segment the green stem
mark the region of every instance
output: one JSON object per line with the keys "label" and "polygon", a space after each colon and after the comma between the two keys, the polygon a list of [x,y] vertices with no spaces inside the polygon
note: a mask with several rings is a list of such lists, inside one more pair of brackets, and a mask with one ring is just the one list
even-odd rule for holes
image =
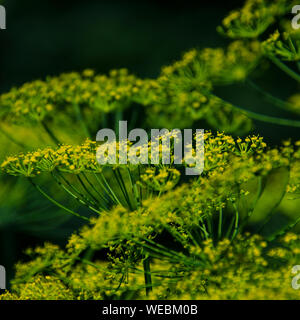
{"label": "green stem", "polygon": [[252,215],[254,211],[256,205],[259,199],[260,198],[263,191],[263,179],[260,175],[258,178],[258,183],[257,190],[254,203],[251,206],[251,207],[248,212],[247,215],[244,220],[240,225],[240,229],[243,229],[248,222]]}
{"label": "green stem", "polygon": [[219,212],[219,216],[218,231],[218,239],[221,239],[222,233],[222,221],[223,213],[222,208],[220,208]]}
{"label": "green stem", "polygon": [[234,229],[231,239],[232,241],[235,238],[238,232],[239,228],[238,225],[239,227],[239,213],[235,203],[233,201],[232,203],[235,210],[236,215],[235,216],[235,220]]}
{"label": "green stem", "polygon": [[119,110],[118,109],[115,113],[115,132],[119,132],[119,121],[121,121],[123,116],[123,112]]}
{"label": "green stem", "polygon": [[226,233],[225,238],[229,238],[230,234],[231,234],[234,223],[234,222],[236,219],[236,218],[234,215],[231,220]]}
{"label": "green stem", "polygon": [[[114,200],[117,204],[122,205],[122,204],[118,198],[115,193],[110,186],[105,177],[103,173],[101,171],[101,176],[104,183],[108,191],[106,192],[113,197]],[[114,170],[113,171],[114,173]]]}
{"label": "green stem", "polygon": [[199,228],[201,229],[204,234],[206,241],[209,237],[209,233],[208,233],[204,222],[202,218],[203,217],[199,217],[199,220],[202,225],[199,224]]}
{"label": "green stem", "polygon": [[75,176],[77,177],[77,178],[83,188],[86,192],[95,202],[95,203],[99,204],[98,200],[97,200],[86,186],[83,181],[80,177],[79,174]]}
{"label": "green stem", "polygon": [[45,197],[51,202],[55,205],[69,213],[75,216],[84,220],[88,221],[90,220],[86,217],[82,216],[79,214],[66,207],[59,203],[42,190],[38,185],[33,182],[31,178],[29,178],[29,180],[34,187]]}
{"label": "green stem", "polygon": [[90,182],[90,181],[84,172],[82,174],[85,179],[89,185],[99,197],[100,199],[106,203],[107,202],[103,195],[98,191],[100,190],[97,190],[93,184],[93,183]]}
{"label": "green stem", "polygon": [[[101,212],[95,208],[90,204],[86,203],[85,201],[81,199],[71,191],[64,185],[63,185],[61,181],[59,181],[57,177],[53,174],[53,176],[58,185],[69,194],[74,198],[81,204],[82,204],[87,207],[91,210],[99,214],[101,214]],[[106,208],[102,208],[102,210],[106,211],[107,210]]]}
{"label": "green stem", "polygon": [[108,197],[107,201],[109,202],[111,199],[112,203],[119,204],[120,204],[117,198],[114,194],[114,193],[108,190],[106,185],[104,179],[102,178],[103,181],[101,181],[97,174],[93,173],[94,176],[98,184],[103,191],[105,195],[106,196]]}
{"label": "green stem", "polygon": [[80,123],[84,133],[88,139],[89,138],[91,137],[91,136],[88,128],[85,121],[84,121],[81,110],[78,104],[77,103],[73,103],[73,107],[77,118]]}
{"label": "green stem", "polygon": [[53,141],[56,144],[60,144],[60,141],[58,139],[51,130],[48,126],[43,120],[41,123],[41,124],[44,129]]}
{"label": "green stem", "polygon": [[[141,185],[138,186],[139,194],[140,203],[142,206],[143,198],[143,190]],[[138,181],[142,180],[141,179],[141,173],[140,166],[138,166]]]}
{"label": "green stem", "polygon": [[226,101],[211,93],[211,97],[212,96],[218,99],[219,99],[230,106],[234,109],[240,112],[253,119],[258,120],[264,122],[276,124],[286,126],[296,127],[300,127],[300,120],[295,120],[273,117],[256,113],[242,108]]}
{"label": "green stem", "polygon": [[97,204],[94,202],[82,193],[71,183],[57,170],[56,169],[56,174],[60,177],[63,182],[77,194],[78,198],[83,199],[83,201],[92,205],[93,205]]}
{"label": "green stem", "polygon": [[281,236],[282,236],[294,228],[300,221],[300,215],[296,220],[286,226],[282,229],[278,231],[274,234],[273,234],[270,236],[268,238],[269,241],[272,241]]}
{"label": "green stem", "polygon": [[123,179],[122,176],[121,172],[120,172],[119,168],[116,168],[113,172],[115,176],[117,183],[118,183],[122,193],[123,193],[124,198],[128,205],[130,210],[132,211],[134,210],[131,204],[129,196]]}
{"label": "green stem", "polygon": [[276,57],[272,55],[268,57],[270,58],[270,60],[279,68],[288,75],[292,78],[298,82],[300,82],[300,75],[293,70],[291,69],[285,64]]}
{"label": "green stem", "polygon": [[297,53],[296,49],[291,38],[289,36],[288,38],[288,42],[291,50],[296,56]]}
{"label": "green stem", "polygon": [[292,109],[292,105],[276,97],[265,91],[256,84],[250,80],[249,79],[245,82],[255,90],[261,94],[266,100],[275,106],[283,110],[287,111],[288,109]]}
{"label": "green stem", "polygon": [[146,295],[148,296],[152,290],[152,281],[151,277],[150,262],[150,257],[145,257],[143,261],[144,274],[146,289]]}
{"label": "green stem", "polygon": [[164,257],[169,258],[170,260],[172,259],[177,262],[182,260],[182,256],[179,257],[178,255],[171,254],[169,249],[168,248],[160,249],[160,246],[159,246],[155,243],[152,245],[145,243],[143,243],[137,240],[133,239],[131,239],[132,241],[151,252],[151,256],[154,256],[153,252],[157,253],[159,258]]}
{"label": "green stem", "polygon": [[136,183],[134,183],[130,169],[129,170],[128,165],[126,168],[128,173],[129,179],[131,185],[132,193],[134,197],[135,203],[135,207],[138,208],[140,207],[140,200],[139,193],[137,189]]}

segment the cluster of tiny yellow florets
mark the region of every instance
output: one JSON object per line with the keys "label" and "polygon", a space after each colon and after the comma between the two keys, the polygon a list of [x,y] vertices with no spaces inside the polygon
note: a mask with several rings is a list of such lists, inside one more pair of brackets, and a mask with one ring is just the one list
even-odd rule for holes
{"label": "cluster of tiny yellow florets", "polygon": [[256,66],[261,56],[260,42],[255,41],[248,43],[240,41],[234,41],[225,49],[221,48],[197,50],[192,50],[184,54],[183,58],[172,65],[163,68],[160,76],[156,79],[140,79],[132,75],[125,69],[111,71],[109,75],[98,75],[92,70],[86,70],[81,73],[71,73],[63,74],[57,77],[49,77],[44,82],[40,80],[25,84],[19,88],[13,88],[10,92],[0,95],[1,111],[2,119],[15,122],[54,120],[67,115],[78,120],[78,112],[88,126],[92,126],[90,119],[102,119],[107,112],[121,111],[137,103],[146,108],[148,124],[168,128],[175,127],[184,128],[191,125],[196,121],[204,119],[212,126],[220,130],[240,134],[250,131],[251,125],[250,119],[240,112],[233,109],[230,104],[210,95],[210,91],[215,84],[226,84],[243,80]]}
{"label": "cluster of tiny yellow florets", "polygon": [[[83,144],[78,146],[66,145],[62,145],[56,148],[46,148],[24,154],[23,153],[16,156],[9,156],[2,162],[1,167],[2,171],[12,175],[23,175],[29,177],[35,176],[43,172],[50,172],[56,169],[66,172],[79,173],[85,171],[90,171],[97,172],[101,171],[101,166],[96,160],[97,144],[95,141],[88,140]],[[228,158],[229,153],[240,155],[244,154],[249,155],[254,150],[260,151],[267,146],[260,137],[255,136],[247,138],[243,143],[240,138],[236,141],[230,136],[220,133],[215,136],[210,132],[206,132],[204,136],[205,144],[204,143],[205,163],[205,168],[209,169],[215,166],[221,166],[220,159]],[[141,148],[145,150],[150,162],[151,152],[151,141],[144,146],[140,146],[137,151],[134,147],[127,146],[128,155],[137,152],[142,153]],[[162,160],[161,155],[169,146],[160,142],[159,146],[160,164]],[[116,159],[119,160],[119,152],[120,144],[116,142],[112,142],[116,149]],[[170,163],[174,165],[174,156],[171,149],[171,154]],[[161,171],[160,178],[156,177],[158,180],[166,174]],[[171,171],[168,173],[173,173],[174,178],[179,175]],[[172,132],[168,132],[171,139]],[[152,174],[154,169],[149,169]],[[107,153],[110,148],[106,147]],[[115,165],[118,166],[118,160]],[[186,161],[183,159],[182,164]]]}
{"label": "cluster of tiny yellow florets", "polygon": [[[297,141],[295,148],[287,141],[280,150],[274,149],[266,151],[266,144],[261,137],[255,136],[249,136],[242,140],[241,138],[234,139],[230,136],[223,133],[218,133],[215,135],[207,131],[204,135],[204,173],[213,176],[221,175],[221,180],[228,182],[225,178],[225,173],[228,172],[228,177],[229,181],[239,176],[239,181],[247,179],[247,176],[258,172],[262,173],[266,173],[276,167],[285,166],[292,166],[293,189],[297,184],[297,172],[299,156],[299,150]],[[55,149],[49,147],[25,154],[21,154],[16,156],[10,156],[2,162],[1,167],[2,171],[11,175],[23,175],[29,177],[33,177],[44,172],[51,172],[56,169],[60,171],[76,174],[83,172],[88,172],[99,173],[105,167],[97,162],[96,154],[97,150],[97,142],[88,140],[80,146],[63,145]],[[156,166],[148,166],[141,176],[141,183],[150,186],[155,189],[163,188],[167,190],[175,186],[180,176],[174,164],[174,156],[171,151],[170,165]],[[149,165],[151,160],[151,141],[145,146],[149,161]],[[120,167],[120,164],[108,164],[104,166]],[[162,148],[167,147],[160,144],[160,155],[161,157]],[[237,173],[235,174],[229,173],[229,168]],[[185,158],[181,163],[185,165]],[[116,146],[118,151],[119,145]],[[160,164],[162,159],[160,156]],[[243,161],[239,161],[240,157]]]}
{"label": "cluster of tiny yellow florets", "polygon": [[296,141],[298,142],[294,143],[298,146],[298,150],[295,152],[293,156],[294,160],[291,165],[290,172],[290,182],[288,186],[288,192],[289,192],[300,195],[300,150],[299,145],[300,147],[300,141]]}
{"label": "cluster of tiny yellow florets", "polygon": [[300,61],[300,45],[299,30],[297,34],[295,31],[286,31],[281,33],[277,30],[272,34],[271,34],[267,40],[263,42],[263,48],[266,54],[270,56],[277,56],[281,59],[287,61]]}
{"label": "cluster of tiny yellow florets", "polygon": [[[248,190],[243,190],[243,185],[249,181],[255,181],[259,177],[267,177],[269,173],[279,168],[286,167],[292,163],[290,158],[294,151],[287,143],[279,153],[277,149],[265,150],[264,142],[258,137],[250,137],[237,142],[237,147],[233,147],[234,141],[231,137],[220,134],[216,137],[207,133],[205,139],[210,141],[207,151],[211,158],[204,171],[204,175],[193,181],[182,185],[166,193],[155,201],[150,198],[144,199],[142,207],[134,211],[119,207],[107,213],[103,213],[95,222],[92,229],[88,228],[84,230],[80,238],[74,238],[72,242],[77,245],[81,243],[81,247],[92,246],[97,250],[107,243],[118,243],[124,240],[129,240],[133,237],[137,236],[142,238],[153,237],[153,232],[159,233],[166,229],[170,233],[185,246],[189,246],[195,239],[192,233],[199,229],[198,237],[209,238],[214,237],[214,231],[207,229],[207,223],[214,220],[222,210],[228,208],[228,204],[235,204],[249,194]],[[155,173],[151,170],[146,169],[143,179],[149,180],[153,183]],[[296,174],[291,174],[291,181],[299,186],[299,180]],[[157,177],[169,178],[163,170]],[[220,151],[215,156],[212,152],[214,149]],[[220,236],[225,236],[226,232],[222,231]],[[241,222],[246,217],[240,217]],[[290,188],[289,192],[294,192]],[[217,156],[221,153],[221,157]]]}
{"label": "cluster of tiny yellow florets", "polygon": [[[58,116],[62,110],[66,113],[76,113],[75,107],[79,107],[84,110],[91,109],[96,113],[98,111],[105,113],[117,110],[122,110],[128,106],[131,101],[138,100],[143,94],[141,92],[144,82],[133,75],[130,75],[126,69],[112,70],[109,75],[96,75],[93,70],[86,70],[81,73],[76,72],[63,74],[57,77],[50,77],[43,81],[39,80],[29,83],[24,84],[22,87],[13,89],[9,92],[1,95],[0,99],[2,110],[1,114],[5,119],[19,122],[25,119],[29,120],[42,121],[46,116],[51,117]],[[143,90],[145,90],[151,86],[152,82],[148,81]]]}
{"label": "cluster of tiny yellow florets", "polygon": [[83,145],[79,146],[63,145],[55,149],[49,147],[17,156],[10,156],[2,163],[1,167],[6,173],[14,175],[23,175],[27,177],[32,177],[40,174],[43,172],[51,172],[57,168],[62,171],[69,172],[78,173],[82,171],[98,171],[102,168],[97,164],[95,153],[96,143],[89,140],[87,140]]}
{"label": "cluster of tiny yellow florets", "polygon": [[282,0],[247,0],[244,5],[241,9],[232,11],[223,21],[222,26],[218,27],[218,31],[223,34],[231,38],[255,38],[262,34],[271,24],[275,22],[275,18],[279,16],[279,17],[290,11],[293,1],[296,5],[296,1]]}
{"label": "cluster of tiny yellow florets", "polygon": [[[11,291],[0,296],[1,300],[19,299],[26,300],[39,299],[43,300],[56,299],[72,300],[85,299],[218,299],[298,299],[298,292],[290,286],[293,275],[291,271],[292,267],[297,264],[300,256],[299,243],[299,235],[290,233],[279,239],[278,245],[271,245],[260,236],[247,234],[243,236],[239,236],[232,242],[227,239],[222,240],[216,245],[210,240],[204,241],[201,246],[191,246],[185,254],[169,250],[169,256],[159,259],[153,258],[151,268],[152,290],[149,296],[145,295],[144,277],[140,262],[135,263],[135,267],[128,265],[128,261],[116,257],[110,262],[90,261],[82,258],[70,248],[66,251],[49,244],[27,252],[34,257],[30,263],[17,264],[17,275],[13,282]],[[172,255],[176,261],[172,261]]]}
{"label": "cluster of tiny yellow florets", "polygon": [[158,79],[140,79],[132,75],[125,69],[111,71],[109,75],[98,75],[92,70],[86,70],[81,73],[76,72],[63,74],[57,77],[50,77],[43,81],[39,80],[25,84],[19,88],[15,88],[0,96],[1,110],[1,116],[6,122],[23,123],[51,121],[61,122],[67,114],[74,121],[80,119],[85,122],[86,126],[95,129],[96,124],[91,122],[91,119],[99,118],[99,125],[107,113],[124,110],[129,107],[138,104],[146,108],[148,124],[160,127],[176,127],[183,128],[189,126],[195,121],[205,118],[211,125],[221,130],[240,133],[249,131],[251,127],[251,122],[245,115],[232,109],[230,105],[210,96],[209,91],[213,82],[229,82],[242,80],[255,66],[259,56],[259,48],[258,43],[246,44],[241,45],[238,41],[231,44],[226,51],[222,49],[205,49],[200,52],[193,51],[185,54],[182,60],[169,67],[165,67]]}
{"label": "cluster of tiny yellow florets", "polygon": [[261,50],[259,41],[244,42],[239,40],[231,42],[226,49],[222,48],[206,48],[198,51],[194,49],[184,54],[181,60],[176,62],[172,65],[163,68],[159,81],[169,81],[171,86],[181,87],[188,89],[206,85],[208,86],[207,82],[211,82],[213,84],[218,84],[231,83],[237,81],[243,80],[257,64],[261,55]]}
{"label": "cluster of tiny yellow florets", "polygon": [[171,65],[164,67],[157,81],[161,87],[153,100],[152,107],[147,109],[147,112],[150,123],[157,123],[164,128],[177,127],[181,128],[191,126],[193,122],[203,119],[211,125],[219,130],[223,130],[229,133],[242,134],[249,131],[251,127],[251,120],[243,114],[233,109],[231,105],[212,95],[210,93],[214,85],[222,85],[244,80],[257,65],[260,59],[261,55],[260,45],[258,41],[248,43],[240,41],[233,41],[226,49],[220,48],[207,48],[199,51],[194,49],[184,54],[181,60],[177,61]]}

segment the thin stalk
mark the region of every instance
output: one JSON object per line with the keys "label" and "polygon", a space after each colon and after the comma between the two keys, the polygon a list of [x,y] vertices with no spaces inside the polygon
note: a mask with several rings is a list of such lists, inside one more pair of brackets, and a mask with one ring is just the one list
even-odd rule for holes
{"label": "thin stalk", "polygon": [[[111,200],[113,203],[120,204],[118,201],[118,199],[114,197],[114,196],[107,188],[104,181],[103,183],[98,176],[96,175],[98,174],[93,173],[94,176],[101,189],[103,189],[104,195],[105,195],[110,199],[107,199],[107,201]],[[103,181],[103,178],[102,179]]]}
{"label": "thin stalk", "polygon": [[275,205],[269,213],[265,219],[260,225],[260,226],[257,231],[257,233],[260,233],[263,229],[273,217],[276,212],[276,209],[279,205],[286,194],[286,192],[282,194],[280,198],[275,204]]}
{"label": "thin stalk", "polygon": [[246,217],[242,223],[240,225],[240,229],[245,227],[244,226],[246,225],[253,213],[256,205],[262,193],[263,189],[263,180],[261,176],[259,176],[258,179],[258,186],[254,203],[253,204],[249,210]]}
{"label": "thin stalk", "polygon": [[297,52],[293,43],[292,39],[289,37],[288,36],[288,40],[291,51],[295,54],[297,54]]}
{"label": "thin stalk", "polygon": [[[221,99],[223,102],[229,105],[234,109],[237,110],[251,118],[257,120],[264,122],[276,124],[286,126],[296,127],[300,127],[300,120],[295,120],[273,117],[256,113],[248,110],[246,110],[238,106],[228,102],[223,99]],[[213,94],[210,94],[216,98],[220,99],[220,98]]]}
{"label": "thin stalk", "polygon": [[136,208],[139,208],[140,206],[140,200],[138,191],[136,187],[136,185],[133,181],[132,175],[129,168],[128,169],[128,165],[126,168],[128,173],[129,179],[131,185],[132,193],[134,197],[135,203]]}
{"label": "thin stalk", "polygon": [[274,240],[280,236],[284,235],[285,234],[294,228],[300,221],[300,215],[296,220],[286,226],[282,229],[278,231],[274,234],[268,237],[269,242]]}
{"label": "thin stalk", "polygon": [[231,234],[234,223],[234,221],[237,219],[235,218],[237,217],[233,216],[230,223],[225,236],[227,238],[229,238],[230,234]]}
{"label": "thin stalk", "polygon": [[84,133],[86,136],[86,137],[90,138],[91,136],[88,128],[85,121],[84,121],[81,110],[78,104],[76,103],[74,103],[72,104],[76,115],[77,119],[80,123]]}
{"label": "thin stalk", "polygon": [[121,172],[119,168],[116,169],[118,174],[120,178],[121,183],[124,191],[126,195],[126,197],[128,200],[128,204],[131,210],[135,210],[134,209],[131,203],[129,194],[127,190],[126,185]]}
{"label": "thin stalk", "polygon": [[198,247],[200,242],[202,241],[199,242],[197,241],[192,233],[193,232],[191,232],[188,230],[186,230],[187,235],[189,236],[195,246]]}
{"label": "thin stalk", "polygon": [[[297,51],[295,47],[291,38],[289,37],[288,36],[288,40],[290,48],[295,55],[297,55]],[[298,60],[296,63],[298,71],[300,71],[300,64]]]}
{"label": "thin stalk", "polygon": [[203,241],[203,237],[202,239],[201,234],[198,229],[194,230],[191,230],[193,231],[189,232],[193,237],[195,240],[197,244],[198,247]]}
{"label": "thin stalk", "polygon": [[83,188],[87,193],[95,202],[96,203],[99,205],[99,201],[97,200],[86,186],[83,181],[79,175],[80,174],[76,175],[76,176],[78,180],[82,186]]}
{"label": "thin stalk", "polygon": [[279,59],[273,55],[272,55],[268,57],[271,59],[270,60],[279,68],[288,75],[292,78],[298,82],[300,82],[300,75],[290,68]]}
{"label": "thin stalk", "polygon": [[106,128],[107,126],[107,114],[103,113],[102,112],[101,122],[102,128]]}
{"label": "thin stalk", "polygon": [[221,207],[219,211],[219,215],[218,230],[218,239],[221,239],[222,233],[222,226],[223,212]]}
{"label": "thin stalk", "polygon": [[42,126],[49,136],[53,141],[56,144],[60,144],[60,141],[59,140],[54,134],[48,126],[45,121],[41,121],[41,124]]}
{"label": "thin stalk", "polygon": [[238,225],[239,227],[239,213],[235,203],[233,201],[232,203],[235,210],[236,215],[235,216],[235,220],[234,229],[231,239],[232,241],[235,238],[238,232],[239,228]]}
{"label": "thin stalk", "polygon": [[150,261],[150,257],[145,257],[143,261],[144,274],[146,289],[146,295],[148,296],[152,290],[152,281],[151,276]]}
{"label": "thin stalk", "polygon": [[[104,183],[108,191],[108,194],[111,195],[116,202],[117,204],[122,205],[122,204],[118,198],[115,193],[110,186],[105,177],[103,173],[101,173],[101,176]],[[114,173],[114,170],[113,171]]]}
{"label": "thin stalk", "polygon": [[171,258],[169,259],[173,259],[176,261],[180,261],[182,260],[182,256],[180,256],[177,254],[175,255],[170,253],[171,250],[167,249],[169,248],[164,248],[163,250],[159,249],[160,245],[159,247],[155,242],[154,246],[155,244],[158,248],[152,246],[148,244],[140,242],[140,241],[133,239],[132,240],[132,241],[144,248],[148,249],[149,250],[157,253],[161,256]]}
{"label": "thin stalk", "polygon": [[118,168],[116,168],[113,172],[115,176],[117,183],[118,183],[125,200],[127,203],[130,209],[130,210],[134,211],[133,210],[126,187],[122,178],[122,176]]}
{"label": "thin stalk", "polygon": [[[142,205],[143,199],[143,191],[141,185],[138,186],[138,187],[140,198],[140,202]],[[138,166],[138,180],[142,179],[141,178],[140,166]]]}
{"label": "thin stalk", "polygon": [[256,113],[245,109],[227,101],[217,96],[211,92],[207,90],[205,90],[207,94],[213,97],[230,106],[234,109],[239,111],[240,112],[253,119],[258,120],[263,122],[272,123],[280,125],[296,127],[300,127],[300,120],[294,120],[275,117],[273,117],[261,114]]}
{"label": "thin stalk", "polygon": [[55,205],[69,213],[73,215],[86,221],[90,221],[89,220],[87,217],[81,216],[81,215],[66,207],[59,203],[42,190],[38,185],[33,182],[31,178],[29,178],[29,180],[34,187],[45,197],[51,202]]}
{"label": "thin stalk", "polygon": [[83,201],[90,204],[91,205],[95,205],[97,204],[82,193],[71,183],[57,170],[56,173],[64,182],[69,188],[70,188],[77,194],[79,198],[83,199]]}
{"label": "thin stalk", "polygon": [[119,110],[118,109],[115,113],[115,132],[119,132],[119,121],[121,121],[123,116],[123,112]]}
{"label": "thin stalk", "polygon": [[292,108],[292,105],[278,98],[267,92],[261,88],[256,84],[252,81],[248,79],[246,82],[246,83],[259,93],[269,102],[275,106],[281,109],[286,111]]}
{"label": "thin stalk", "polygon": [[106,200],[102,194],[100,193],[90,181],[84,172],[82,174],[85,179],[89,185],[95,192],[100,198],[101,200],[106,202]]}
{"label": "thin stalk", "polygon": [[202,223],[202,226],[199,224],[200,229],[203,231],[206,241],[209,237],[209,233],[208,233],[204,222],[202,218],[202,217],[199,218],[201,225]]}
{"label": "thin stalk", "polygon": [[195,263],[194,258],[190,258],[182,254],[170,249],[163,246],[149,239],[143,239],[152,245],[148,245],[132,239],[132,241],[133,241],[138,244],[145,248],[153,251],[156,252],[161,255],[171,259],[170,261],[188,262],[192,264],[193,265],[200,265],[204,266],[206,264],[205,263],[199,260],[198,260],[196,264]]}
{"label": "thin stalk", "polygon": [[[76,195],[73,193],[55,177],[54,173],[53,176],[58,185],[70,195],[74,198],[80,203],[84,205],[93,211],[99,214],[101,214],[101,211],[100,211],[95,208],[90,204],[86,203],[85,201],[81,199]],[[102,208],[102,210],[106,211],[107,210],[106,208]]]}
{"label": "thin stalk", "polygon": [[212,224],[211,217],[212,216],[208,215],[206,221],[207,221],[207,225],[208,231],[212,236],[213,234],[213,229]]}

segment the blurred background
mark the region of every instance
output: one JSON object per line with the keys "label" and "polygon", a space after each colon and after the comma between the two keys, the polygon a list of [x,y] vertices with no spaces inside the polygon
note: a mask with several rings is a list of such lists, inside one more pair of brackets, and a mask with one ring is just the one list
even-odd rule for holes
{"label": "blurred background", "polygon": [[[162,66],[169,64],[181,57],[182,53],[192,48],[216,47],[225,45],[229,42],[216,32],[216,28],[229,11],[242,5],[244,1],[237,0],[225,1],[208,0],[194,1],[167,1],[157,0],[127,1],[115,0],[103,1],[25,0],[5,0],[1,2],[7,9],[7,30],[0,30],[0,94],[13,87],[35,79],[42,79],[49,75],[57,75],[63,72],[78,71],[88,68],[95,69],[97,73],[105,73],[111,69],[124,67],[140,77],[157,77]],[[77,227],[76,222],[67,223],[65,227],[59,227],[61,232],[52,224],[45,232],[37,225],[26,228],[21,220],[3,219],[4,214],[8,217],[14,216],[14,209],[7,209],[2,208],[0,214],[0,263],[6,267],[9,280],[13,274],[13,264],[23,258],[22,251],[27,247],[46,240],[63,243],[73,228]],[[230,101],[236,102],[246,108],[275,116],[287,117],[292,116],[266,105],[258,96],[242,87],[228,87],[220,89],[220,95]],[[255,132],[259,132],[270,144],[276,144],[286,137],[300,138],[299,129],[283,127],[259,122],[255,122]],[[285,79],[283,75],[277,70],[273,73],[271,68],[265,86],[283,99],[295,92],[298,88]],[[30,201],[30,205],[46,211],[52,210],[48,202],[34,203],[38,199]],[[27,203],[21,206],[25,212],[32,212]],[[10,193],[12,189],[8,188],[5,192]],[[21,198],[22,187],[20,187],[19,194]],[[58,222],[55,215],[52,220]]]}
{"label": "blurred background", "polygon": [[189,48],[220,45],[224,43],[224,39],[215,32],[216,27],[229,10],[241,5],[243,1],[167,1],[152,0],[134,1],[111,0],[107,1],[75,1],[51,0],[30,0],[24,1],[14,0],[2,1],[7,9],[7,30],[0,33],[1,45],[1,89],[5,90],[29,80],[56,74],[62,72],[83,69],[87,67],[93,68],[100,72],[106,72],[113,68],[126,67],[139,76],[153,77],[157,75],[162,65],[167,64],[180,57],[181,53]]}

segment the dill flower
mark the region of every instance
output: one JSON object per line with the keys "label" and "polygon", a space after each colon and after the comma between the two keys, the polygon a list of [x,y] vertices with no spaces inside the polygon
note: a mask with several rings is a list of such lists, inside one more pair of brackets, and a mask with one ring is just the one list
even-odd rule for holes
{"label": "dill flower", "polygon": [[222,34],[228,37],[233,38],[256,38],[262,34],[268,27],[274,23],[276,18],[282,16],[291,10],[293,3],[296,4],[296,1],[280,0],[273,1],[265,0],[247,0],[244,5],[241,9],[232,11],[228,16],[223,19],[222,26],[218,26],[218,31]]}

